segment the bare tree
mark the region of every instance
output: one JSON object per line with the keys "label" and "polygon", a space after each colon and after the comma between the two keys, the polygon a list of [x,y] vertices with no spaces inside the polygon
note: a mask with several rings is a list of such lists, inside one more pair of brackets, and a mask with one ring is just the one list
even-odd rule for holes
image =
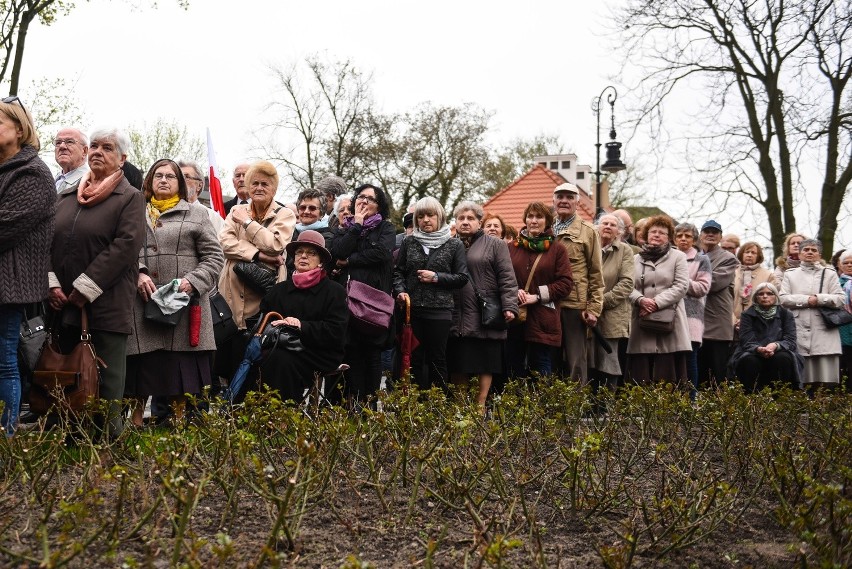
{"label": "bare tree", "polygon": [[373,105],[370,88],[371,74],[363,74],[351,61],[327,62],[312,54],[299,64],[287,68],[271,67],[277,83],[273,99],[266,108],[275,118],[264,126],[266,140],[258,140],[258,148],[272,160],[283,165],[289,178],[299,188],[311,188],[320,177],[332,174],[351,181],[359,178],[361,173],[359,157],[368,139],[368,133],[365,125]]}
{"label": "bare tree", "polygon": [[185,125],[159,118],[152,124],[143,124],[139,126],[131,126],[127,131],[131,144],[128,160],[136,165],[144,172],[155,162],[163,157],[175,160],[181,158],[199,162],[203,161],[206,155],[206,148],[205,143],[200,136],[191,135]]}
{"label": "bare tree", "polygon": [[634,124],[650,126],[658,144],[672,142],[665,103],[676,90],[689,89],[695,112],[683,138],[675,141],[685,152],[691,171],[700,177],[699,199],[741,202],[743,198],[757,204],[766,216],[774,249],[779,252],[785,233],[796,230],[795,202],[804,189],[800,172],[812,166],[814,155],[824,168],[818,233],[827,254],[832,250],[838,214],[852,175],[848,81],[852,73],[850,3],[827,0],[764,0],[756,3],[742,0],[630,0],[615,12],[625,55],[625,72],[628,64],[641,76],[632,92],[640,98]]}

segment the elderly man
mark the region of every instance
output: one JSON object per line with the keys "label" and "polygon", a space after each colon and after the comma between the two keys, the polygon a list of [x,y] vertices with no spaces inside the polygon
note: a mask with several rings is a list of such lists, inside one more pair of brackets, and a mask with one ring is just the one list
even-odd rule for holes
{"label": "elderly man", "polygon": [[250,165],[247,163],[243,163],[236,166],[232,180],[237,195],[232,199],[224,203],[225,213],[226,215],[230,213],[232,207],[238,204],[249,204],[249,190],[245,185],[245,177]]}
{"label": "elderly man", "polygon": [[336,199],[347,191],[348,187],[346,181],[337,176],[327,176],[316,183],[316,189],[325,194],[326,208],[325,214],[329,216],[328,221],[328,225],[329,229],[333,230],[338,226],[339,221],[336,217],[332,215]]}
{"label": "elderly man", "polygon": [[562,348],[556,367],[563,376],[570,376],[584,384],[588,382],[586,328],[595,326],[602,311],[604,287],[602,273],[602,260],[600,239],[593,226],[576,215],[580,189],[572,183],[563,183],[553,190],[553,202],[555,213],[553,228],[556,240],[568,249],[574,281],[574,288],[569,297],[561,302]]}
{"label": "elderly man", "polygon": [[183,174],[186,181],[187,193],[187,201],[191,204],[205,209],[216,233],[218,235],[224,224],[224,220],[217,212],[198,201],[199,194],[203,191],[204,185],[204,177],[202,171],[197,163],[186,160],[179,160],[178,164]]}
{"label": "elderly man", "polygon": [[698,355],[698,370],[699,384],[705,384],[709,381],[722,381],[725,377],[727,363],[730,356],[730,344],[733,338],[734,281],[738,262],[735,256],[721,248],[722,229],[720,224],[714,220],[708,220],[702,226],[699,238],[702,251],[708,256],[711,266],[711,287],[706,299],[704,314],[704,332],[702,342]]}
{"label": "elderly man", "polygon": [[55,160],[62,170],[55,180],[56,191],[60,192],[78,183],[87,170],[88,138],[82,132],[74,128],[63,128],[57,134],[54,140],[54,146]]}
{"label": "elderly man", "polygon": [[623,209],[614,210],[611,214],[618,218],[621,222],[623,229],[621,233],[621,241],[632,246],[635,245],[633,235],[633,230],[634,228],[632,218],[628,211]]}

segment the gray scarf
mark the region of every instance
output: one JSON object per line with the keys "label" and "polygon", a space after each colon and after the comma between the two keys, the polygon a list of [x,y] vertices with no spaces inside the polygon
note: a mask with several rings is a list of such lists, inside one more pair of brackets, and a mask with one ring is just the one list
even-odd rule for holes
{"label": "gray scarf", "polygon": [[428,233],[424,233],[419,230],[419,228],[415,228],[412,235],[422,246],[431,249],[436,249],[448,241],[451,237],[449,225],[445,224],[443,227],[433,232]]}

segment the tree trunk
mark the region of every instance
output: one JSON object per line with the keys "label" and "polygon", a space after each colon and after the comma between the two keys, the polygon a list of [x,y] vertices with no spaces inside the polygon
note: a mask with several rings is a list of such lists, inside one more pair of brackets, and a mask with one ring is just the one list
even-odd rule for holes
{"label": "tree trunk", "polygon": [[12,70],[10,78],[10,96],[16,96],[18,92],[19,83],[25,44],[27,34],[29,25],[37,13],[30,11],[25,11],[22,15],[19,27]]}

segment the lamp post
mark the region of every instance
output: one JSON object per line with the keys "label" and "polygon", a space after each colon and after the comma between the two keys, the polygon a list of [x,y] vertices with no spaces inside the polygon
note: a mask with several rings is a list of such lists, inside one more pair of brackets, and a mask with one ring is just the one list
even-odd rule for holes
{"label": "lamp post", "polygon": [[[596,216],[600,215],[603,211],[601,199],[601,192],[602,184],[601,180],[602,174],[601,170],[614,174],[627,168],[621,160],[621,143],[616,141],[616,132],[614,126],[614,104],[617,98],[617,91],[612,85],[605,87],[597,99],[593,101],[593,108],[597,117],[596,167],[596,193],[595,197],[596,211]],[[610,141],[606,143],[606,161],[602,167],[600,161],[600,151],[601,147],[600,132],[601,104],[603,96],[608,90],[612,90],[607,96],[607,101],[611,108],[611,116]]]}

